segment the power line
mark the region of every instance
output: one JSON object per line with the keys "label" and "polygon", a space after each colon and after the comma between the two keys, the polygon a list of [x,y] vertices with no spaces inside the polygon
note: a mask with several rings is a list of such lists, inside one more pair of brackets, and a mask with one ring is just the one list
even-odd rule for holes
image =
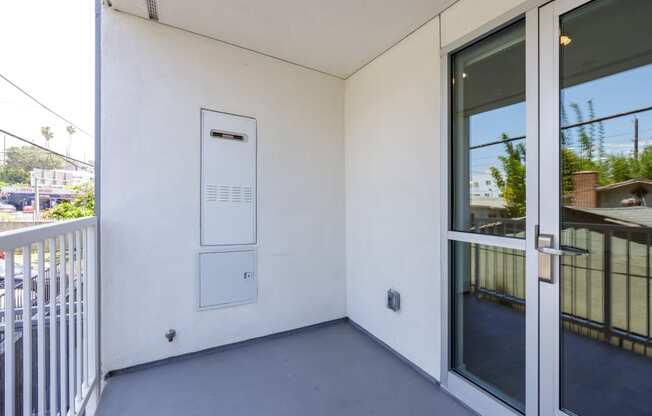
{"label": "power line", "polygon": [[71,121],[56,112],[41,102],[39,100],[29,93],[0,73],[0,77],[15,88],[35,102],[42,107],[52,114],[69,124],[76,128],[76,129],[90,137],[94,137],[77,125]]}
{"label": "power line", "polygon": [[0,133],[2,133],[29,144],[40,149],[60,157],[74,164],[76,163],[85,165],[94,169],[94,165],[62,154],[54,151],[21,137],[0,128]]}

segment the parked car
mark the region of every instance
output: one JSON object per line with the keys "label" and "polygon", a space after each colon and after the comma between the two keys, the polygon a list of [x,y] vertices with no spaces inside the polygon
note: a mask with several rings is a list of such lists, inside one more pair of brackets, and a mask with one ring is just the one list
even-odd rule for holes
{"label": "parked car", "polygon": [[0,213],[11,213],[16,212],[16,207],[10,204],[0,202]]}
{"label": "parked car", "polygon": [[[23,265],[19,263],[14,263],[14,283],[15,287],[21,287],[23,279]],[[0,289],[4,289],[5,283],[5,276],[6,270],[5,261],[3,258],[0,262]],[[32,270],[32,275],[34,272]]]}
{"label": "parked car", "polygon": [[25,213],[30,213],[34,212],[34,207],[31,205],[25,205],[22,210]]}

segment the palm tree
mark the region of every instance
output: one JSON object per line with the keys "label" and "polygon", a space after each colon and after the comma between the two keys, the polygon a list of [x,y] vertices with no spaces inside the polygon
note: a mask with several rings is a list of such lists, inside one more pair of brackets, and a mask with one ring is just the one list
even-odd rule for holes
{"label": "palm tree", "polygon": [[50,140],[53,138],[54,134],[49,126],[45,126],[47,127],[41,127],[41,133],[44,138],[45,138],[46,142],[46,147],[49,149]]}
{"label": "palm tree", "polygon": [[76,127],[72,125],[67,125],[66,129],[69,135],[69,141],[66,150],[66,156],[70,157],[70,153],[72,144],[72,137],[76,132],[77,131]]}

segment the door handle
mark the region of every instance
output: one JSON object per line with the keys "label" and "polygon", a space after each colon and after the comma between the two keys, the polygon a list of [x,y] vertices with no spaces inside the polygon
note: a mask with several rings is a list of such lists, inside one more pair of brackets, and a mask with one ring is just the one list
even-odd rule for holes
{"label": "door handle", "polygon": [[537,247],[537,251],[544,254],[559,256],[572,256],[576,257],[589,255],[590,253],[589,251],[584,249],[570,246],[562,246],[558,249],[550,247],[541,247]]}
{"label": "door handle", "polygon": [[553,283],[553,267],[552,256],[575,256],[573,257],[584,256],[591,253],[587,250],[570,246],[566,246],[560,245],[560,248],[554,248],[553,245],[554,236],[551,234],[539,234],[537,226],[536,248],[539,253],[538,256],[538,270],[539,280],[548,283]]}

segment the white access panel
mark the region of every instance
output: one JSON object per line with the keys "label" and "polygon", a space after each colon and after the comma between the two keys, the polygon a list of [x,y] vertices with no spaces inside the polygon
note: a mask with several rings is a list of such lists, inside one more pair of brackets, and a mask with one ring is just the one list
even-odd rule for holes
{"label": "white access panel", "polygon": [[256,209],[257,201],[256,178],[256,161],[257,131],[256,120],[252,118],[228,114],[202,109],[201,116],[201,245],[244,245],[256,243]]}
{"label": "white access panel", "polygon": [[257,300],[256,255],[254,250],[236,251],[205,253],[199,253],[199,294],[198,298],[200,310],[218,308],[254,302]]}

